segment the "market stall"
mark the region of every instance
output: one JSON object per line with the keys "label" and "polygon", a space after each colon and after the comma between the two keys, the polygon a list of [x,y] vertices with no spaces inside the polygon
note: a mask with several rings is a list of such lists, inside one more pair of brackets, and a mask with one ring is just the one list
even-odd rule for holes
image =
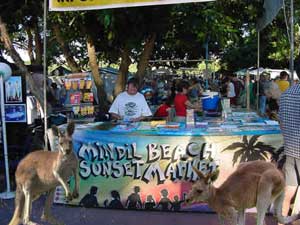
{"label": "market stall", "polygon": [[[233,171],[240,162],[248,161],[257,159],[268,160],[279,152],[282,145],[282,137],[278,123],[259,117],[255,112],[231,112],[225,119],[220,117],[197,117],[193,126],[188,126],[184,123],[168,123],[164,121],[154,121],[135,123],[112,122],[106,123],[102,122],[86,124],[76,124],[76,130],[73,136],[74,149],[79,159],[80,187],[80,197],[67,204],[75,205],[117,208],[174,211],[186,210],[199,211],[210,211],[206,204],[187,205],[183,202],[191,187],[192,182],[198,178],[191,167],[195,166],[205,173],[219,168],[221,174],[215,185],[220,185]],[[65,203],[63,189],[59,187],[56,192],[55,203]],[[55,148],[55,138],[49,133],[51,148]],[[70,184],[73,186],[73,179]]]}
{"label": "market stall", "polygon": [[75,74],[70,74],[60,77],[61,82],[59,92],[60,99],[58,99],[60,107],[54,109],[55,112],[61,112],[67,115],[69,117],[67,118],[83,120],[88,119],[94,119],[94,94],[92,88],[93,83],[91,73],[73,73]]}

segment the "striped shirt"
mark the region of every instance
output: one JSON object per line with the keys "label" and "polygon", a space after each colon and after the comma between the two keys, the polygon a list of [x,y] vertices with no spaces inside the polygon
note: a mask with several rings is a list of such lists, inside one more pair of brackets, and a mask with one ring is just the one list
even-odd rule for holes
{"label": "striped shirt", "polygon": [[280,98],[279,109],[279,116],[284,142],[284,151],[286,155],[300,159],[300,85],[297,84],[292,86],[283,93]]}

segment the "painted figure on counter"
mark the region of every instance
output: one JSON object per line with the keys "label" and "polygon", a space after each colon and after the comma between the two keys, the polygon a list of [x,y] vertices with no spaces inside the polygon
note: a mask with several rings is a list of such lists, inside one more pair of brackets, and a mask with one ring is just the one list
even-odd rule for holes
{"label": "painted figure on counter", "polygon": [[126,202],[126,205],[128,209],[141,209],[142,207],[142,202],[139,194],[140,190],[140,187],[139,186],[135,186],[134,188],[134,192],[128,196],[128,198]]}
{"label": "painted figure on counter", "polygon": [[97,199],[97,195],[96,197],[98,189],[96,186],[92,186],[90,189],[90,193],[86,194],[80,201],[79,204],[80,205],[84,207],[90,208],[93,207],[99,207],[98,201]]}

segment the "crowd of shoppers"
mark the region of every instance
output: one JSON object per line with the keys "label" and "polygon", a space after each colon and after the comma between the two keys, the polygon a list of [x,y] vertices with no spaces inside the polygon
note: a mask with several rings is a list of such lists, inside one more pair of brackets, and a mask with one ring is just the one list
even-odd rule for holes
{"label": "crowd of shoppers", "polygon": [[[186,116],[186,109],[193,109],[196,111],[202,111],[201,97],[205,87],[209,90],[219,92],[222,97],[230,98],[230,103],[233,108],[246,108],[246,93],[247,85],[245,76],[239,77],[232,73],[226,72],[217,76],[212,79],[205,81],[200,77],[192,77],[189,79],[168,79],[164,80],[159,78],[147,79],[142,83],[141,88],[138,87],[139,82],[134,78],[127,85],[127,90],[119,95],[113,103],[109,111],[114,119],[127,119],[137,121],[142,120],[149,116],[162,117],[166,118],[170,115],[170,111],[173,110],[174,118],[175,121],[184,121]],[[248,85],[250,100],[250,105],[253,110],[258,106],[258,110],[261,116],[278,120],[279,100],[282,93],[289,88],[289,76],[286,71],[282,71],[277,79],[271,79],[268,73],[261,74],[259,79],[256,79],[256,76],[251,76]],[[139,95],[139,101],[135,100]],[[131,108],[136,105],[136,109]]]}

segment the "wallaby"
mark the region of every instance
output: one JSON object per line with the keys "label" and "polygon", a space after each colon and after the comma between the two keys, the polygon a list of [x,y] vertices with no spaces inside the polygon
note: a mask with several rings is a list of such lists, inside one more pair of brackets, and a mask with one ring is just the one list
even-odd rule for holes
{"label": "wallaby", "polygon": [[274,202],[274,213],[279,223],[285,224],[290,223],[300,218],[299,214],[286,217],[282,216],[282,205],[284,196],[285,180],[282,171],[278,170],[273,163],[258,160],[256,161],[242,163],[238,166],[237,170],[230,175],[219,188],[213,187],[212,182],[218,178],[218,170],[205,175],[195,167],[194,170],[200,178],[192,187],[192,189],[188,195],[186,201],[188,203],[203,202],[207,202],[212,209],[217,212],[221,224],[226,224],[224,223],[243,225],[245,224],[245,209],[256,207],[257,209],[257,225],[263,225],[265,216],[269,206]]}
{"label": "wallaby", "polygon": [[[54,135],[58,136],[59,145],[57,151],[46,151],[42,150],[29,153],[19,164],[15,173],[16,185],[15,209],[13,217],[9,224],[10,225],[17,225],[21,223],[28,225],[37,224],[30,220],[30,217],[32,202],[42,194],[47,192],[47,196],[43,213],[41,219],[52,224],[63,224],[55,219],[51,214],[50,210],[53,200],[55,189],[58,185],[62,185],[65,191],[67,200],[71,200],[79,196],[79,185],[78,160],[73,150],[72,137],[75,127],[74,122],[70,122],[67,126],[66,132],[61,132],[55,125],[52,128]],[[72,174],[75,178],[75,187],[72,195],[67,182]]]}

